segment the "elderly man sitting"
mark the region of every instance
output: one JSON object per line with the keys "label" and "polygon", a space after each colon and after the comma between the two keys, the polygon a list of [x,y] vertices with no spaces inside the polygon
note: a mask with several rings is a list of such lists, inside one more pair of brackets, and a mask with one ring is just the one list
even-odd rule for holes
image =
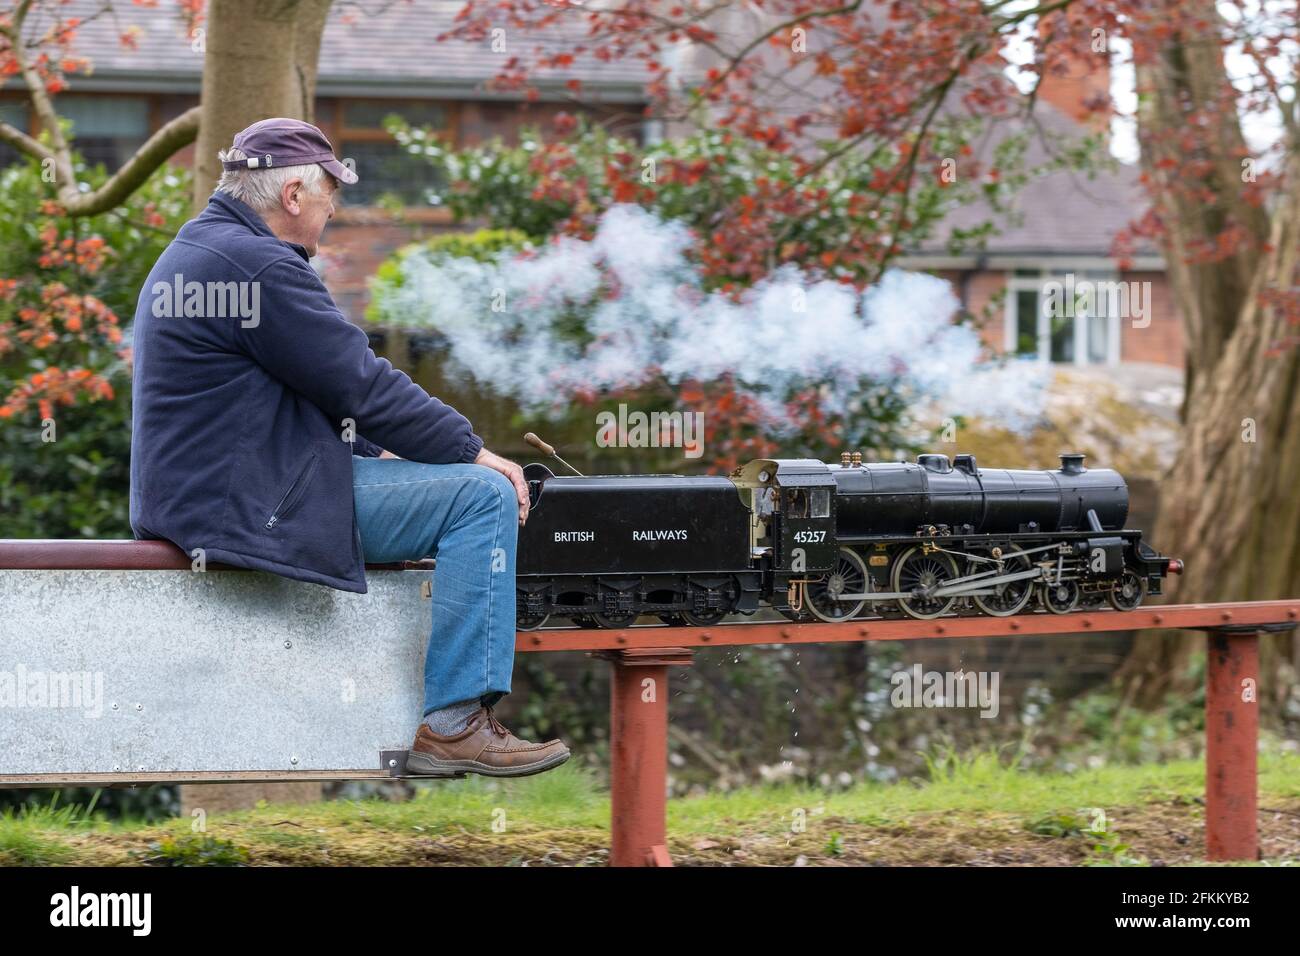
{"label": "elderly man sitting", "polygon": [[515,562],[518,527],[526,520],[530,501],[520,467],[488,451],[468,420],[372,352],[364,332],[345,318],[308,262],[334,212],[334,193],[359,177],[336,158],[325,134],[306,122],[273,117],[244,129],[221,155],[224,172],[204,212],[183,226],[146,279],[135,314],[130,519],[135,537],[168,539],[190,554],[200,548],[207,559],[364,594],[364,565],[436,556],[431,634],[426,655],[424,714],[406,764],[411,773],[438,777],[527,775],[558,766],[570,756],[561,740],[533,743],[516,738],[493,716],[492,707],[511,688],[515,627]]}

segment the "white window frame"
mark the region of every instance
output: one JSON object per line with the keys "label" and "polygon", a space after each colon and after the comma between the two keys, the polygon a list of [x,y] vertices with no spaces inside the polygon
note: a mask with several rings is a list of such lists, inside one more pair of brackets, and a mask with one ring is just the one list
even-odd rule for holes
{"label": "white window frame", "polygon": [[[1087,347],[1087,324],[1092,315],[1077,312],[1073,318],[1074,356],[1071,363],[1054,363],[1051,359],[1051,320],[1042,305],[1045,301],[1042,291],[1045,284],[1052,281],[1066,284],[1066,277],[1072,270],[1056,268],[1041,268],[1037,276],[1019,276],[1012,272],[1006,273],[1006,290],[1004,306],[1004,349],[1010,354],[1016,354],[1018,333],[1017,294],[1023,291],[1038,292],[1040,305],[1037,318],[1037,360],[1044,364],[1071,364],[1077,367],[1120,365],[1121,354],[1121,327],[1119,314],[1107,316],[1106,356],[1102,362],[1089,362]],[[1076,284],[1081,281],[1119,281],[1118,275],[1111,270],[1079,269],[1073,271]]]}

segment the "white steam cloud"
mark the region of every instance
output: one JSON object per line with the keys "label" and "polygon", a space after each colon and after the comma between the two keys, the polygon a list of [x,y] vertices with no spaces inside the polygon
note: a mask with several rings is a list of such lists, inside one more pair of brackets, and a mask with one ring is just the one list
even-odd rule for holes
{"label": "white steam cloud", "polygon": [[[660,220],[637,205],[617,205],[604,212],[592,241],[563,236],[529,256],[505,253],[492,262],[408,254],[402,264],[402,284],[383,299],[383,312],[402,325],[435,327],[449,341],[450,372],[470,374],[477,383],[514,398],[530,413],[564,406],[574,393],[612,391],[641,385],[658,370],[669,382],[710,381],[728,373],[771,419],[764,424],[779,431],[784,419],[783,400],[797,389],[818,385],[825,411],[853,415],[859,408],[863,377],[950,416],[994,417],[1007,428],[1025,428],[1038,418],[1047,374],[1034,362],[985,363],[977,330],[951,322],[960,306],[946,280],[893,269],[864,293],[834,281],[814,280],[790,265],[746,291],[740,302],[701,289],[698,269],[686,257],[692,238],[683,224]],[[574,331],[585,324],[590,341]]]}

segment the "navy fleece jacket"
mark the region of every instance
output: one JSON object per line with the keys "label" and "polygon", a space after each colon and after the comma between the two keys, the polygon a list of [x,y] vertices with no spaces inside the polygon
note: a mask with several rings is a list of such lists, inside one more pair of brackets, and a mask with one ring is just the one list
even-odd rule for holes
{"label": "navy fleece jacket", "polygon": [[184,225],[160,257],[142,288],[133,323],[133,386],[130,520],[135,537],[169,539],[188,553],[203,548],[206,560],[266,571],[347,591],[366,592],[364,564],[353,508],[352,455],[377,456],[383,447],[406,459],[430,463],[473,462],[484,443],[463,415],[430,395],[370,349],[366,334],[343,316],[310,264],[304,246],[279,240],[253,208],[223,192],[214,192],[204,212]]}

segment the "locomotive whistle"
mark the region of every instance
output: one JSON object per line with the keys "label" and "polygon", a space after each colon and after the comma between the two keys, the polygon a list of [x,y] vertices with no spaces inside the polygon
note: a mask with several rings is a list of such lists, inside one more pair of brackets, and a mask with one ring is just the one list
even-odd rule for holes
{"label": "locomotive whistle", "polygon": [[582,473],[568,463],[561,457],[556,452],[553,446],[545,442],[533,432],[528,432],[523,437],[526,442],[540,451],[544,454],[553,457],[576,475],[583,477]]}

